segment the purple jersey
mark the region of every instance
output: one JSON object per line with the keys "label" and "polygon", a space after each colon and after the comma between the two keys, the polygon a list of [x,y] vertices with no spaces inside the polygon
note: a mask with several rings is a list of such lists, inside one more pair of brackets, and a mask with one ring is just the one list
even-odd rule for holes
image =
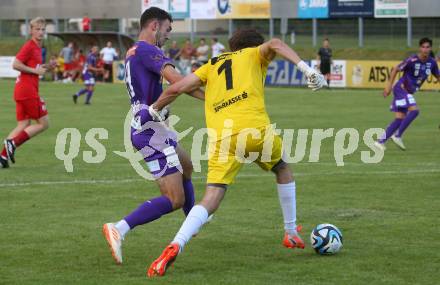
{"label": "purple jersey", "polygon": [[96,67],[97,63],[97,58],[96,54],[90,52],[87,56],[82,73],[84,74],[89,73],[93,76],[93,73],[88,70],[88,66]]}
{"label": "purple jersey", "polygon": [[162,92],[162,79],[161,72],[165,65],[171,64],[171,60],[165,56],[162,50],[156,46],[147,43],[143,41],[138,41],[129,51],[125,63],[126,75],[125,80],[132,107],[133,115],[140,118],[142,124],[151,119],[145,106],[148,106],[154,103],[158,98]]}
{"label": "purple jersey", "polygon": [[438,66],[434,58],[430,57],[425,61],[420,60],[417,55],[412,55],[398,65],[399,71],[403,71],[403,75],[396,84],[400,86],[404,89],[410,94],[413,94],[420,89],[420,88],[429,75],[432,74],[435,76],[440,74],[439,71]]}

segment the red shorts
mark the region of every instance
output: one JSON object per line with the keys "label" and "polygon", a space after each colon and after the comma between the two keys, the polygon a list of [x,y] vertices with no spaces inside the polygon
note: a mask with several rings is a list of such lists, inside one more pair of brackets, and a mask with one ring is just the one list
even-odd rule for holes
{"label": "red shorts", "polygon": [[64,65],[64,69],[65,71],[69,71],[73,69],[74,69],[74,64],[72,63],[65,63]]}
{"label": "red shorts", "polygon": [[36,120],[41,118],[47,115],[48,114],[44,100],[41,98],[31,98],[33,99],[29,99],[16,101],[16,115],[17,121],[20,121],[32,119]]}

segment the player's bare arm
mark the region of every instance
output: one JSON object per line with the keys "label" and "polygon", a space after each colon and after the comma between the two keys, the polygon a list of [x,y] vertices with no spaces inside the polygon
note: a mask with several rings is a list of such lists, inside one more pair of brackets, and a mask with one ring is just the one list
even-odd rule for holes
{"label": "player's bare arm", "polygon": [[167,105],[174,101],[177,97],[183,93],[189,93],[196,89],[200,88],[202,84],[201,80],[196,75],[191,73],[185,77],[181,80],[169,86],[160,96],[157,101],[153,105],[154,110],[160,110]]}
{"label": "player's bare arm", "polygon": [[[176,83],[184,78],[182,75],[177,72],[173,66],[168,64],[163,68],[162,75],[166,80],[172,84]],[[205,95],[204,92],[197,87],[187,92],[185,90],[185,93],[187,93],[191,96],[198,99],[203,100],[205,99]]]}
{"label": "player's bare arm", "polygon": [[260,55],[265,59],[269,61],[271,61],[276,57],[274,56],[279,55],[295,64],[297,64],[301,62],[301,58],[299,57],[297,53],[281,40],[276,38],[275,38],[268,41],[261,45],[260,50]]}
{"label": "player's bare arm", "polygon": [[391,72],[389,81],[388,81],[383,93],[383,96],[386,97],[390,95],[392,88],[392,86],[398,73],[398,65],[396,65],[392,70]]}
{"label": "player's bare arm", "polygon": [[14,59],[13,66],[14,69],[21,72],[30,73],[40,75],[44,75],[44,74],[47,70],[46,66],[42,65],[40,65],[35,68],[30,67],[26,65],[19,60],[18,59]]}

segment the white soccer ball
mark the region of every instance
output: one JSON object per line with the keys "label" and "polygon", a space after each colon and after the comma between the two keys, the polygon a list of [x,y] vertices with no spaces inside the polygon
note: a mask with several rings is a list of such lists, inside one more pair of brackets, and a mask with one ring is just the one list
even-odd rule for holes
{"label": "white soccer ball", "polygon": [[320,224],[314,228],[311,234],[311,244],[317,253],[323,255],[329,255],[334,254],[340,251],[343,245],[343,239],[341,231],[335,226],[331,224]]}

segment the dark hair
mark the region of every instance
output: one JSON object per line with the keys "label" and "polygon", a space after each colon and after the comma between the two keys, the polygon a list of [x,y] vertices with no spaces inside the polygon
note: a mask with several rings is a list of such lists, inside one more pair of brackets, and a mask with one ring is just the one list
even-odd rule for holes
{"label": "dark hair", "polygon": [[218,42],[218,39],[215,37],[211,39],[214,40],[212,41]]}
{"label": "dark hair", "polygon": [[236,31],[228,41],[229,45],[231,51],[235,51],[251,47],[256,47],[264,43],[264,39],[262,35],[254,29],[241,29]]}
{"label": "dark hair", "polygon": [[433,41],[432,43],[432,40],[430,38],[425,37],[421,39],[420,38],[419,45],[420,46],[421,46],[425,43],[429,43],[432,48]]}
{"label": "dark hair", "polygon": [[155,20],[156,19],[160,21],[163,21],[168,19],[170,22],[173,22],[172,16],[167,12],[159,8],[156,7],[152,7],[147,9],[142,13],[140,20],[140,29],[143,29],[146,24],[148,24],[151,20]]}

